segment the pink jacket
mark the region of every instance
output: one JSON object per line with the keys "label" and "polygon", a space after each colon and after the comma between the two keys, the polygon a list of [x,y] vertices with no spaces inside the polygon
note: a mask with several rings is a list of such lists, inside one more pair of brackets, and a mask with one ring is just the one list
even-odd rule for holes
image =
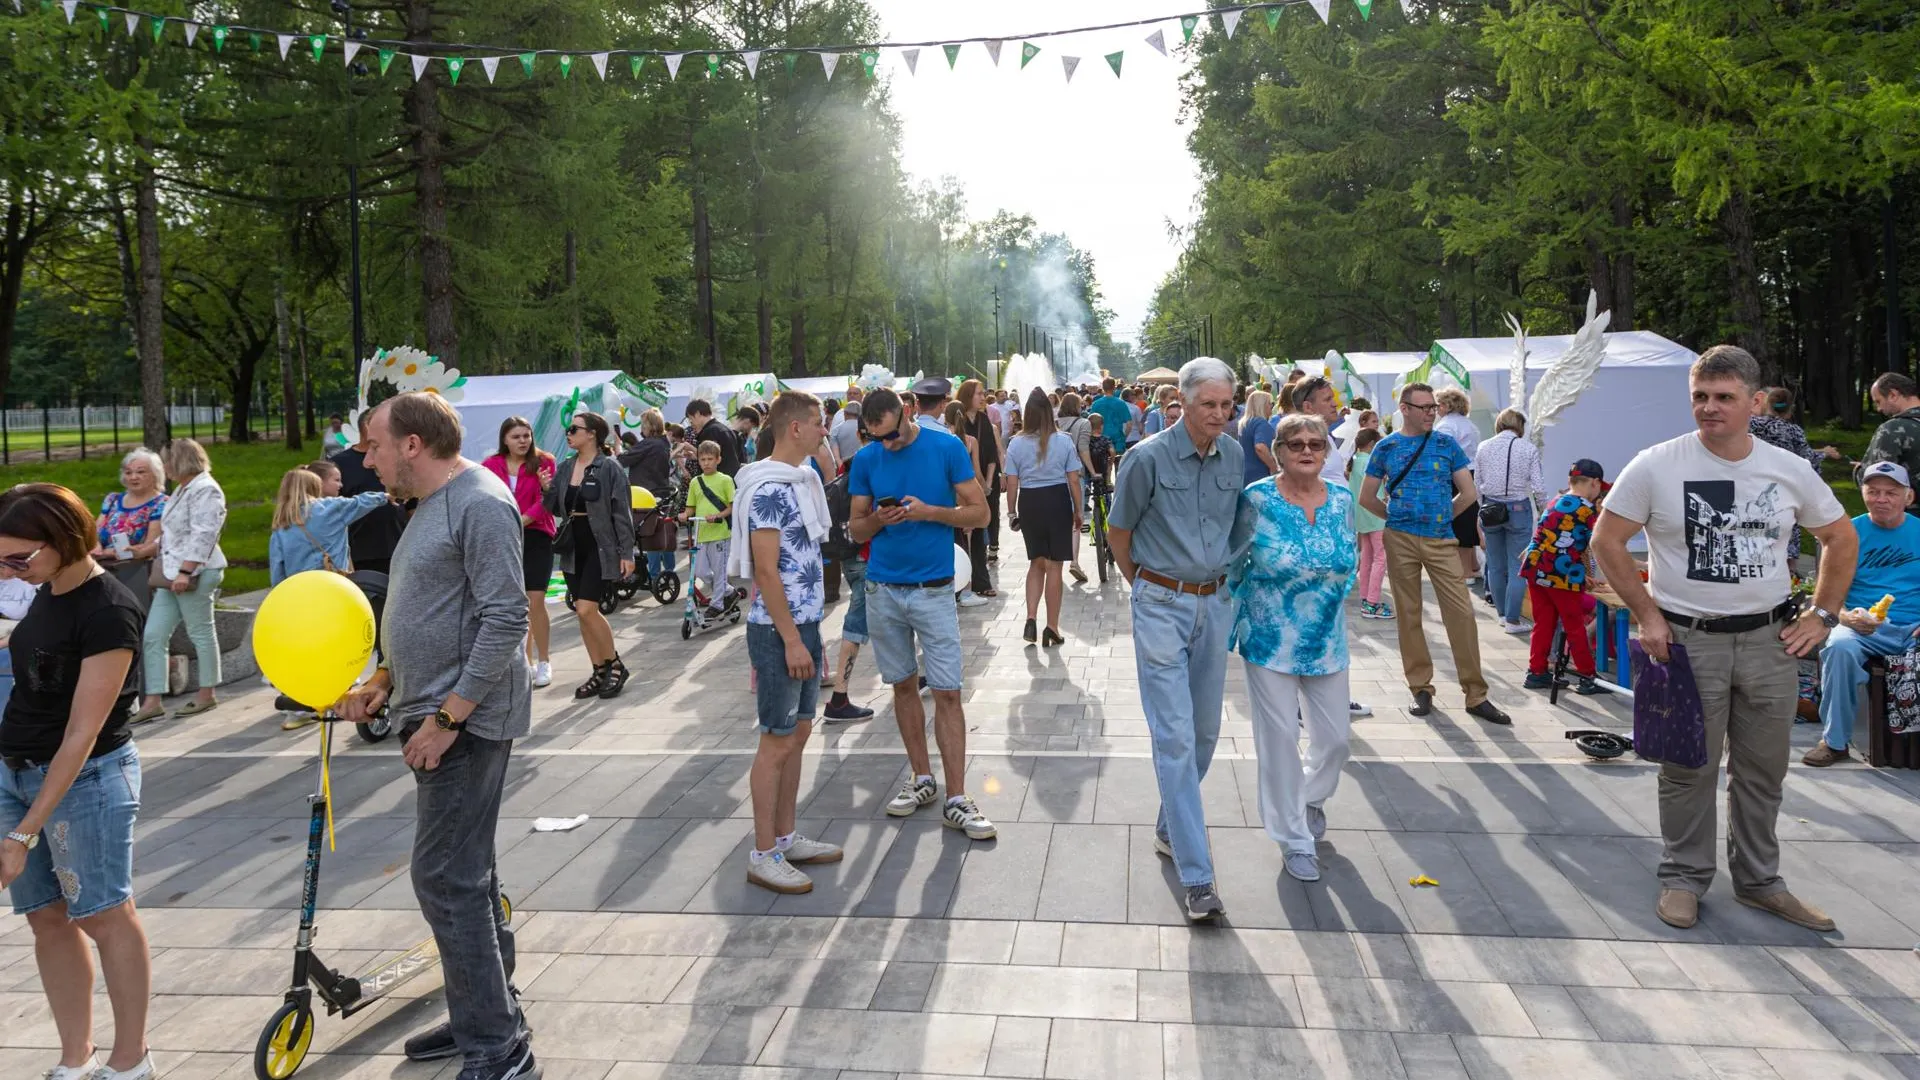
{"label": "pink jacket", "polygon": [[[528,527],[552,536],[556,531],[556,520],[543,504],[543,490],[536,472],[523,469],[518,476],[517,482],[509,480],[505,458],[497,453],[485,459],[482,464],[502,480],[514,495],[520,513],[531,520]],[[537,472],[550,478],[554,476],[557,466],[554,458],[542,452],[537,452]]]}

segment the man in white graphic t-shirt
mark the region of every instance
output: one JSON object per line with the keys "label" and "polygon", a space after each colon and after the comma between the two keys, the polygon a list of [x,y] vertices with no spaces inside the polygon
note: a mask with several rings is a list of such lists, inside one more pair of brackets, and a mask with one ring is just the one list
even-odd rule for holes
{"label": "man in white graphic t-shirt", "polygon": [[[1652,660],[1666,662],[1675,643],[1685,647],[1704,707],[1707,765],[1696,770],[1663,763],[1657,786],[1664,847],[1656,913],[1671,926],[1691,928],[1715,872],[1716,802],[1719,763],[1724,749],[1728,758],[1728,859],[1736,901],[1819,932],[1836,927],[1826,914],[1789,893],[1778,872],[1777,816],[1789,757],[1791,727],[1797,700],[1797,667],[1791,658],[1812,655],[1836,623],[1852,577],[1858,539],[1837,498],[1802,458],[1751,437],[1747,423],[1760,388],[1760,366],[1744,349],[1720,345],[1703,354],[1689,373],[1696,432],[1644,449],[1622,472],[1607,497],[1590,546],[1603,572],[1638,619],[1642,643]],[[1797,612],[1790,598],[1789,538],[1800,525],[1809,529],[1821,544],[1818,583],[1812,604]],[[1649,580],[1643,585],[1626,545],[1643,528],[1648,538]]]}

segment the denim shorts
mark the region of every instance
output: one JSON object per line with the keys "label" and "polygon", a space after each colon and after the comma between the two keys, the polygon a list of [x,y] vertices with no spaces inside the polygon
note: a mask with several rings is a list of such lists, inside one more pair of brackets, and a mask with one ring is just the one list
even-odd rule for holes
{"label": "denim shorts", "polygon": [[806,679],[795,679],[788,673],[784,641],[773,625],[748,622],[746,635],[748,654],[756,679],[757,729],[763,733],[780,736],[790,735],[801,720],[812,720],[816,713],[822,664],[822,645],[819,622],[799,623],[796,627],[813,660],[816,674]]}
{"label": "denim shorts", "polygon": [[[923,666],[930,690],[955,691],[962,689],[963,661],[956,600],[950,587],[927,588],[879,583],[868,580],[864,585],[873,654],[883,682],[891,686],[914,679]],[[916,639],[922,656],[916,658]]]}
{"label": "denim shorts", "polygon": [[845,641],[856,645],[865,644],[869,639],[865,589],[866,561],[858,559],[849,559],[841,562],[841,573],[849,591],[849,605],[843,619],[841,638]]}
{"label": "denim shorts", "polygon": [[[24,915],[64,900],[70,919],[81,919],[107,911],[133,898],[133,829],[140,801],[141,771],[136,746],[132,742],[86,762],[65,797],[51,815],[36,846],[29,852],[25,868],[9,889],[14,913]],[[0,766],[0,826],[12,832],[26,816],[47,774],[44,765],[16,771]]]}

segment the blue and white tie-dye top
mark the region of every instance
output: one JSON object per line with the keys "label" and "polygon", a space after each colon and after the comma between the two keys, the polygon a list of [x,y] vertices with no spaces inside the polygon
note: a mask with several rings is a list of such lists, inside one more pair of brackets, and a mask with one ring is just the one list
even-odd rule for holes
{"label": "blue and white tie-dye top", "polygon": [[1230,570],[1230,589],[1236,604],[1229,647],[1247,661],[1278,672],[1301,676],[1328,675],[1348,668],[1349,660],[1343,603],[1353,584],[1357,560],[1353,494],[1343,487],[1326,483],[1327,498],[1309,524],[1306,512],[1280,495],[1275,477],[1249,484],[1240,495],[1234,534],[1250,538]]}

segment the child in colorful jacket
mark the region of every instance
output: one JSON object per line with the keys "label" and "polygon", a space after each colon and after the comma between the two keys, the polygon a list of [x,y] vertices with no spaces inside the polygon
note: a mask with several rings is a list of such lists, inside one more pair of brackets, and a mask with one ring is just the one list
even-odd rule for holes
{"label": "child in colorful jacket", "polygon": [[1563,629],[1577,678],[1573,691],[1588,696],[1604,692],[1596,683],[1595,656],[1587,632],[1583,601],[1588,581],[1587,549],[1598,514],[1597,503],[1604,490],[1604,470],[1597,462],[1581,458],[1571,466],[1568,488],[1543,512],[1531,544],[1520,560],[1519,577],[1526,582],[1534,620],[1530,638],[1531,656],[1524,686],[1529,689],[1551,689],[1553,675],[1549,670],[1549,656],[1556,627]]}

